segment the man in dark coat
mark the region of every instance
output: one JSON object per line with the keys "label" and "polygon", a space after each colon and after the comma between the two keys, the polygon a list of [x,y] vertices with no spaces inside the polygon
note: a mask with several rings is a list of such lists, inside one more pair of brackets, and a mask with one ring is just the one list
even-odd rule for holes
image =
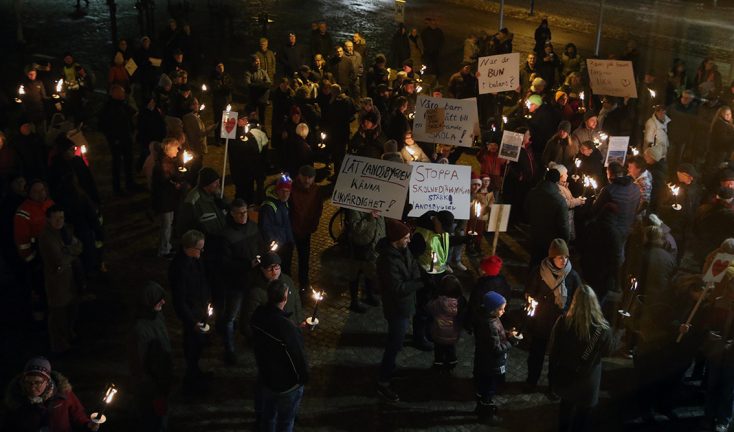
{"label": "man in dark coat", "polygon": [[529,192],[525,201],[525,212],[530,225],[531,251],[530,267],[537,265],[546,256],[549,243],[555,238],[560,238],[568,241],[570,236],[568,214],[568,206],[565,200],[560,194],[557,184],[560,179],[560,173],[554,169],[550,169],[545,176],[545,180]]}
{"label": "man in dark coat", "polygon": [[140,414],[140,431],[159,431],[166,424],[167,410],[167,400],[172,387],[173,375],[173,355],[162,309],[166,302],[166,295],[164,289],[158,284],[148,280],[140,290],[138,300],[136,312],[136,318],[128,340],[128,350],[130,367],[135,394]]}
{"label": "man in dark coat", "polygon": [[623,166],[617,162],[611,162],[607,168],[607,177],[610,183],[601,190],[593,206],[593,214],[598,216],[607,203],[614,203],[618,209],[616,221],[617,226],[621,229],[625,239],[630,231],[636,214],[640,199],[640,189],[633,181],[631,177],[627,175]]}
{"label": "man in dark coat", "polygon": [[389,384],[396,366],[396,358],[403,345],[404,340],[411,318],[415,312],[416,292],[424,287],[419,264],[408,248],[410,241],[410,228],[401,222],[393,219],[386,219],[386,237],[380,240],[376,247],[378,254],[376,269],[379,284],[381,288],[383,303],[383,312],[388,324],[388,337],[380,368],[378,383],[378,394],[387,400],[395,402],[400,399]]}
{"label": "man in dark coat", "polygon": [[692,242],[690,251],[697,266],[700,269],[707,255],[719,246],[723,240],[734,236],[734,190],[726,188],[721,188],[718,192],[713,202],[702,205],[698,210],[694,219],[693,226],[693,233],[694,237]]}
{"label": "man in dark coat", "polygon": [[231,204],[226,220],[226,226],[222,232],[222,255],[221,269],[223,273],[222,280],[224,287],[224,294],[221,298],[220,304],[215,304],[215,308],[221,312],[217,315],[217,328],[224,338],[225,352],[224,360],[228,364],[232,365],[236,364],[235,346],[235,321],[239,316],[240,311],[250,275],[258,264],[258,253],[263,249],[264,245],[256,222],[249,220],[247,203],[240,199],[235,199]]}
{"label": "man in dark coat", "polygon": [[34,64],[25,68],[26,76],[22,82],[23,92],[20,97],[24,113],[34,125],[36,133],[41,134],[46,134],[47,119],[46,104],[48,97],[42,80],[37,79],[37,70]]}
{"label": "man in dark coat", "polygon": [[528,98],[530,117],[527,122],[528,127],[531,133],[532,141],[532,148],[536,160],[540,161],[546,144],[557,130],[559,121],[556,117],[553,109],[549,104],[545,104],[539,95],[533,95]]}
{"label": "man in dark coat", "polygon": [[326,22],[322,21],[318,23],[316,31],[312,32],[311,47],[311,55],[321,54],[325,57],[332,55],[334,51],[334,44],[331,35],[328,31]]}
{"label": "man in dark coat", "polygon": [[181,248],[172,261],[168,270],[169,286],[172,293],[174,308],[178,317],[182,321],[184,357],[186,362],[186,370],[184,380],[184,392],[189,399],[203,389],[204,379],[208,376],[199,368],[199,363],[209,327],[206,323],[210,298],[209,288],[203,265],[200,258],[205,244],[204,234],[195,230],[190,230],[183,234],[181,241]]}
{"label": "man in dark coat", "polygon": [[304,346],[303,337],[299,328],[291,322],[284,310],[289,294],[289,287],[281,281],[275,280],[268,285],[268,303],[256,309],[250,321],[253,335],[253,349],[258,369],[255,400],[255,408],[258,426],[263,430],[291,431],[304,390],[304,386],[308,381],[309,369]]}
{"label": "man in dark coat", "polygon": [[47,151],[41,135],[33,131],[32,122],[26,117],[22,117],[19,121],[19,134],[13,137],[10,143],[10,147],[14,150],[19,164],[20,172],[27,180],[37,179],[45,179],[47,172]]}
{"label": "man in dark coat", "polygon": [[423,61],[427,68],[427,73],[435,75],[438,80],[441,74],[440,65],[441,51],[445,40],[443,32],[438,26],[438,21],[434,18],[426,18],[427,26],[422,32],[421,36],[424,45],[423,56]]}
{"label": "man in dark coat", "polygon": [[135,114],[134,109],[127,104],[124,87],[113,85],[110,90],[110,97],[99,115],[99,125],[106,138],[112,157],[112,174],[113,190],[118,195],[122,194],[121,181],[121,176],[124,172],[127,192],[135,192],[141,188],[135,184],[132,171],[133,163],[133,118]]}
{"label": "man in dark coat", "polygon": [[381,132],[377,118],[375,113],[370,112],[364,116],[357,132],[351,138],[349,149],[350,153],[362,156],[378,159],[382,156],[384,149],[385,138]]}
{"label": "man in dark coat", "polygon": [[278,52],[277,59],[280,71],[280,75],[289,78],[298,70],[301,65],[306,64],[306,53],[301,45],[297,43],[295,32],[288,32],[288,39],[284,47]]}

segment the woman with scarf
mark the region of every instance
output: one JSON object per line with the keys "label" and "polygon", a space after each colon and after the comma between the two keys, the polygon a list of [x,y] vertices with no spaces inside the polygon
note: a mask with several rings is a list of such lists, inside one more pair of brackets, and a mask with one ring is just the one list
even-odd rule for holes
{"label": "woman with scarf", "polygon": [[[572,268],[567,244],[563,239],[557,238],[550,243],[548,257],[532,270],[530,278],[526,286],[525,296],[528,304],[537,303],[534,310],[534,314],[528,316],[527,333],[531,338],[529,354],[527,361],[528,369],[526,384],[528,392],[534,392],[541,374],[545,355],[552,329],[557,319],[564,314],[567,309],[574,292],[582,283],[580,276]],[[549,396],[554,397],[550,391]]]}

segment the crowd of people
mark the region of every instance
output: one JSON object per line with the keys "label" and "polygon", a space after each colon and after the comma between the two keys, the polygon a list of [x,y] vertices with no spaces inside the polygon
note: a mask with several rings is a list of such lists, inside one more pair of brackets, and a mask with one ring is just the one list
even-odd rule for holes
{"label": "crowd of people", "polygon": [[[67,356],[74,342],[78,303],[95,298],[87,288],[88,276],[105,271],[102,200],[87,160],[83,123],[95,118],[110,151],[113,192],[118,198],[148,190],[160,229],[157,255],[168,262],[168,280],[141,284],[129,341],[130,369],[142,430],[167,430],[167,404],[174,382],[171,343],[162,311],[169,299],[181,325],[185,365],[182,391],[187,402],[205,395],[212,375],[200,367],[200,359],[214,333],[222,342],[222,361],[231,366],[238,364],[238,334],[242,335],[259,368],[254,391],[256,426],[261,430],[292,430],[310,373],[302,332],[314,325],[304,320],[303,303],[311,295],[310,246],[346,153],[398,162],[471,163],[480,168],[471,177],[472,218],[461,222],[449,211],[429,211],[417,218],[389,219],[375,211],[342,210],[343,233],[337,240],[349,262],[350,312],[359,313],[381,305],[387,325],[385,349],[376,379],[378,396],[393,404],[401,399],[391,383],[409,327],[415,349],[434,352],[434,370],[450,374],[458,363],[456,345],[462,334],[474,335],[474,379],[479,420],[493,424],[502,422],[495,397],[502,389],[513,345],[528,349],[526,392],[538,392],[544,361],[549,355],[549,399],[560,400],[559,430],[589,431],[599,398],[603,356],[617,355],[634,359],[642,420],[655,422],[655,410],[675,420],[672,396],[690,368],[707,390],[705,427],[725,431],[731,421],[734,380],[731,347],[733,263],[715,257],[734,253],[734,127],[731,108],[734,85],[724,89],[713,59],[705,59],[690,80],[685,63],[677,58],[668,74],[645,68],[634,42],[613,58],[632,61],[639,80],[636,99],[596,95],[589,83],[584,60],[572,42],[556,55],[547,19],[535,30],[535,46],[521,67],[517,91],[479,95],[476,69],[478,57],[513,52],[513,34],[505,27],[495,34],[470,35],[463,44],[463,63],[446,79],[443,60],[444,35],[436,19],[428,19],[422,32],[399,24],[387,54],[370,52],[363,34],[335,42],[325,22],[313,23],[307,44],[291,31],[281,47],[262,37],[240,80],[232,77],[222,60],[204,59],[188,26],[172,19],[157,38],[143,37],[135,48],[120,40],[111,59],[107,84],[95,83],[69,52],[58,66],[28,65],[17,96],[22,112],[12,134],[0,133],[0,168],[3,272],[11,280],[4,299],[9,324],[46,321],[50,357]],[[47,359],[35,356],[9,388],[5,431],[97,429],[63,376],[53,371]],[[413,120],[418,93],[436,97],[477,98],[482,135],[471,148],[414,141]],[[502,258],[486,252],[495,236],[485,231],[494,203],[512,204],[511,220],[528,231],[529,268],[522,295],[502,275]],[[524,134],[518,162],[509,162],[498,154],[504,130]],[[219,146],[233,129],[235,138],[226,140],[229,176],[205,163],[210,146]],[[605,160],[611,136],[631,137],[624,162]],[[108,88],[108,98],[99,110],[89,113],[92,86]],[[468,262],[477,263],[479,277],[467,286],[456,274],[468,274]],[[526,305],[520,320],[504,315],[515,298]],[[724,278],[704,289],[703,275],[712,270]],[[235,185],[231,201],[222,192],[225,178]],[[219,112],[239,111],[232,123]],[[136,182],[136,170],[145,176],[145,186]],[[295,252],[298,274],[291,278]]]}

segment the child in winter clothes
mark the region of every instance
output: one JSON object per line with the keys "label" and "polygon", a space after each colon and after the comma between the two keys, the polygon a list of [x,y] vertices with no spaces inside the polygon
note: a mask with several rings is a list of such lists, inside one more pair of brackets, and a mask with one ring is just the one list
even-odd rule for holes
{"label": "child in winter clothes", "polygon": [[[481,275],[477,280],[469,297],[468,308],[468,313],[473,317],[477,316],[481,308],[484,297],[487,292],[493,291],[507,298],[511,295],[511,287],[503,275],[500,274],[503,263],[502,259],[496,255],[484,258],[480,263],[480,269]],[[474,320],[467,320],[467,324],[466,328],[470,328]]]}
{"label": "child in winter clothes", "polygon": [[506,332],[500,320],[505,311],[506,301],[504,297],[497,292],[489,291],[483,296],[482,305],[473,318],[474,323],[475,335],[474,376],[478,399],[476,411],[481,420],[494,424],[501,422],[501,418],[497,416],[497,407],[493,400],[498,384],[504,382],[508,352],[512,345],[511,340],[515,339],[515,332]]}
{"label": "child in winter clothes", "polygon": [[459,279],[452,275],[446,275],[441,280],[438,290],[438,297],[430,301],[426,307],[433,319],[430,332],[434,342],[434,350],[435,358],[433,366],[438,369],[452,370],[457,365],[456,347],[460,334],[466,303],[462,293],[462,286]]}

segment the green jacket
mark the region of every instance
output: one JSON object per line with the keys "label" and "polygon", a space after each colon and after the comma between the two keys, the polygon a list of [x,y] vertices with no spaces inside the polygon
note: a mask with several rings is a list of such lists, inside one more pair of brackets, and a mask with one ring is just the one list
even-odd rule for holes
{"label": "green jacket", "polygon": [[187,231],[193,229],[199,230],[206,235],[218,235],[223,231],[226,226],[226,221],[223,203],[218,197],[204,192],[197,186],[189,192],[179,208],[176,217],[176,229],[178,234],[181,235]]}
{"label": "green jacket", "polygon": [[[259,268],[255,268],[252,273],[249,291],[247,292],[240,321],[242,334],[249,340],[252,336],[252,331],[250,325],[251,318],[258,306],[267,304],[267,287],[269,283]],[[299,289],[296,286],[293,281],[288,275],[281,272],[280,279],[289,286],[288,299],[284,309],[285,313],[290,314],[291,321],[298,327],[303,320],[303,314]]]}

